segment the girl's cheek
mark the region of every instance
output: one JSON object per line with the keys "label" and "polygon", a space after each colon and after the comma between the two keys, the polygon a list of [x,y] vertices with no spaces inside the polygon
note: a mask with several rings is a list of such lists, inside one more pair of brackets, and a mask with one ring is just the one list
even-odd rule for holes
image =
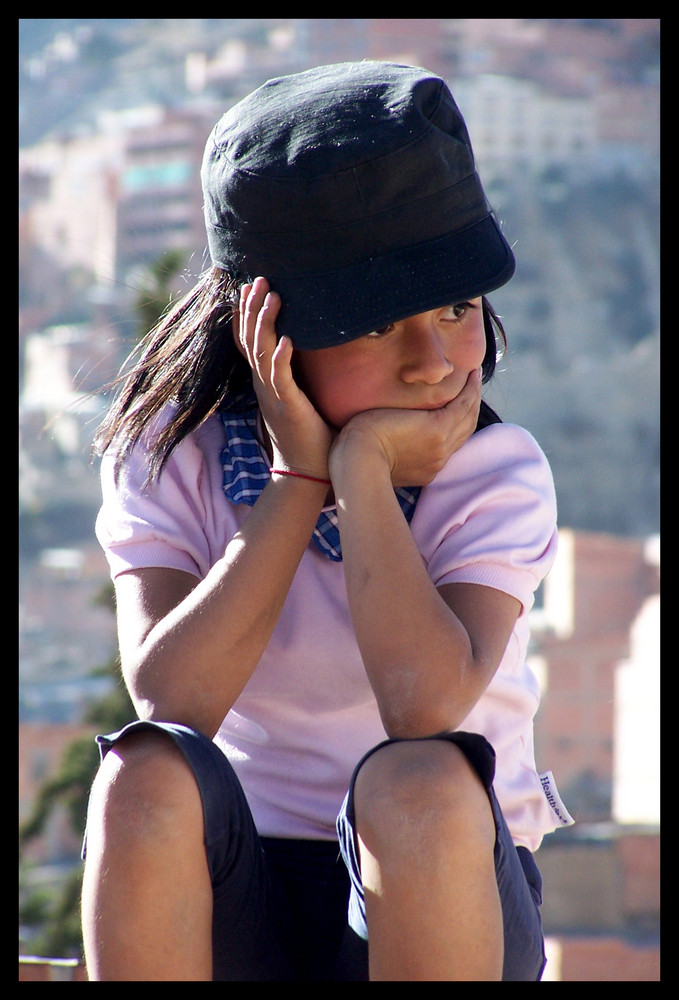
{"label": "girl's cheek", "polygon": [[355,386],[346,383],[342,386],[335,386],[331,393],[319,396],[317,407],[324,419],[336,429],[341,430],[353,416],[366,409],[372,408],[375,404],[371,402],[369,394],[355,392]]}
{"label": "girl's cheek", "polygon": [[341,430],[345,425],[354,413],[346,399],[338,398],[333,394],[330,398],[321,398],[317,404],[317,408],[327,423],[337,430]]}

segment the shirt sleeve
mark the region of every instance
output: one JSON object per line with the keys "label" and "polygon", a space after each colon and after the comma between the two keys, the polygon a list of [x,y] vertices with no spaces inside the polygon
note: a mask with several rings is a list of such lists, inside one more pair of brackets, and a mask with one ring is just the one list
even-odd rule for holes
{"label": "shirt sleeve", "polygon": [[147,451],[143,444],[138,444],[115,478],[113,456],[103,456],[101,468],[102,502],[96,524],[96,535],[105,552],[113,579],[123,572],[148,567],[159,567],[183,570],[199,577],[205,576],[210,564],[210,548],[205,529],[207,518],[204,455],[191,435],[174,450],[156,482],[147,483]]}
{"label": "shirt sleeve", "polygon": [[512,424],[494,424],[472,436],[452,458],[433,483],[422,492],[416,516],[421,551],[436,586],[456,582],[475,583],[499,589],[517,598],[527,612],[532,605],[535,591],[550,569],[556,553],[557,540],[555,495],[552,474],[544,454],[528,432]]}

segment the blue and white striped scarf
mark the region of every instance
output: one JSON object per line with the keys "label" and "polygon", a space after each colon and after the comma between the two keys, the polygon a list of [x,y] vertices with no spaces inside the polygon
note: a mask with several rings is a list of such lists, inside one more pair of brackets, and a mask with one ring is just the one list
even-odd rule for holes
{"label": "blue and white striped scarf", "polygon": [[[254,504],[270,478],[269,463],[265,452],[258,438],[258,414],[256,408],[240,413],[221,410],[220,415],[226,433],[226,442],[220,454],[223,470],[223,489],[227,498],[234,503],[244,503],[250,506]],[[341,561],[342,557],[337,513],[335,507],[328,507],[320,513],[313,535],[314,541],[323,554],[334,561]],[[408,488],[396,488],[395,493],[408,523],[411,521],[420,492],[420,487]]]}

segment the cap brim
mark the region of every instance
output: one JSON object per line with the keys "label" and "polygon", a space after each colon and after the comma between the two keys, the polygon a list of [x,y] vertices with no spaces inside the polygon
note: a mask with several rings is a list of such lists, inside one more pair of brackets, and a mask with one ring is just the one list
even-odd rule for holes
{"label": "cap brim", "polygon": [[408,316],[475,298],[493,291],[509,281],[515,270],[514,256],[494,217],[490,215],[468,228],[413,247],[408,247],[340,269],[294,277],[265,275],[283,302],[276,325],[279,335],[287,335],[298,349],[318,349],[343,344]]}

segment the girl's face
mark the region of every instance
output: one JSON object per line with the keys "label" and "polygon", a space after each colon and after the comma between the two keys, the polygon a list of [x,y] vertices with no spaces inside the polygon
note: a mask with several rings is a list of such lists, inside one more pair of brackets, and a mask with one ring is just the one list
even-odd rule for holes
{"label": "girl's face", "polygon": [[339,431],[356,413],[377,408],[432,409],[446,405],[461,392],[471,371],[481,367],[486,349],[481,297],[470,301],[418,314],[345,344],[316,350],[297,350],[294,355],[296,375],[302,387],[326,421]]}

